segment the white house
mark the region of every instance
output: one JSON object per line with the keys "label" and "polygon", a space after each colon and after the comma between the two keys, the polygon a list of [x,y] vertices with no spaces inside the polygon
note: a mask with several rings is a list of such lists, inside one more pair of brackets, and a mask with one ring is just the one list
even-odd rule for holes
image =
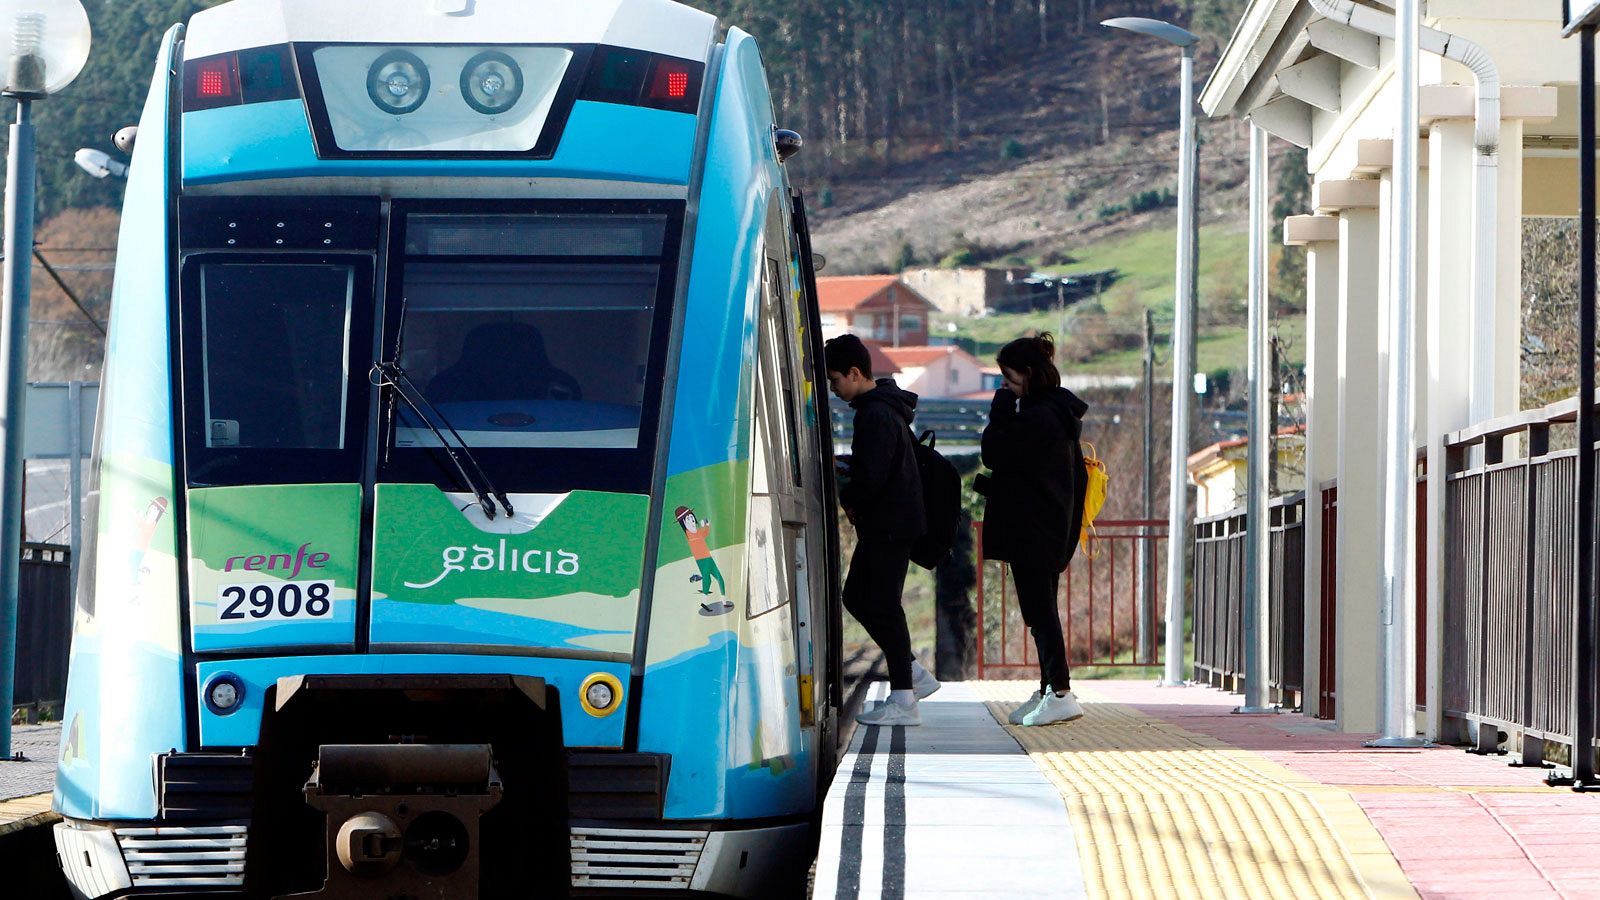
{"label": "white house", "polygon": [[981,362],[963,349],[953,346],[905,346],[899,347],[883,347],[882,351],[900,369],[893,377],[901,388],[930,399],[960,397],[976,393],[984,386],[984,368]]}

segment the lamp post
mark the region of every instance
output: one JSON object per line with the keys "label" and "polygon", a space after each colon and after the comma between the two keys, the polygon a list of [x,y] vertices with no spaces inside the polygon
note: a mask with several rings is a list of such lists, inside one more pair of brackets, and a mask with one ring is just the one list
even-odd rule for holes
{"label": "lamp post", "polygon": [[1164,685],[1183,685],[1185,550],[1188,532],[1186,484],[1191,395],[1195,366],[1194,356],[1195,280],[1197,250],[1197,160],[1194,109],[1193,67],[1197,35],[1168,22],[1139,17],[1105,19],[1102,25],[1161,39],[1181,49],[1181,111],[1174,331],[1172,340],[1173,386],[1168,532],[1167,595]]}
{"label": "lamp post", "polygon": [[3,472],[0,476],[0,760],[12,758],[10,722],[14,698],[16,647],[19,600],[19,564],[22,547],[22,496],[25,478],[23,455],[23,415],[29,328],[32,252],[34,242],[35,182],[35,138],[30,106],[70,85],[87,62],[91,42],[90,23],[80,0],[0,0],[0,49],[8,52],[1,95],[17,101],[17,121],[10,127],[4,219],[3,309],[0,313],[0,395],[4,404],[0,440],[3,444]]}
{"label": "lamp post", "polygon": [[[1597,234],[1596,229],[1596,31],[1600,26],[1600,0],[1568,0],[1564,9],[1565,36],[1579,38],[1580,72],[1580,146],[1579,361],[1578,446],[1588,452],[1596,443],[1595,405],[1596,269]],[[1596,607],[1594,530],[1595,526],[1596,472],[1594,452],[1578,453],[1575,512],[1575,615],[1572,654],[1572,733],[1575,747],[1592,748],[1596,729],[1596,685],[1595,658],[1600,635],[1600,611]],[[1551,783],[1570,784],[1578,790],[1595,789],[1597,782],[1593,751],[1572,754],[1570,770],[1564,775],[1552,776]]]}

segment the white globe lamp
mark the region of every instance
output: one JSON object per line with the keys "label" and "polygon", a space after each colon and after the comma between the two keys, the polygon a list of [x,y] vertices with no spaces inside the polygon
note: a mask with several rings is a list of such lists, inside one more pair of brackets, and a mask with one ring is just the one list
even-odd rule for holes
{"label": "white globe lamp", "polygon": [[0,0],[0,52],[7,54],[3,94],[21,99],[40,99],[58,92],[70,84],[85,67],[91,48],[91,31],[88,15],[79,0]]}

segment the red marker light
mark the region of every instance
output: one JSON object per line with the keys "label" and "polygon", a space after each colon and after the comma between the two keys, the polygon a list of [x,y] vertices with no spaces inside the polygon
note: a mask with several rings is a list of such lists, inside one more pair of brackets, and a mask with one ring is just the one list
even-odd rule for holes
{"label": "red marker light", "polygon": [[656,63],[649,78],[645,99],[648,105],[683,111],[694,111],[687,107],[698,98],[690,95],[695,86],[694,67],[690,62],[671,59],[660,59]]}
{"label": "red marker light", "polygon": [[184,107],[187,112],[237,105],[242,102],[237,53],[228,53],[187,63],[185,75],[185,98]]}
{"label": "red marker light", "polygon": [[236,87],[231,56],[218,59],[206,60],[199,66],[198,85],[198,93],[201,98],[216,99],[234,96]]}

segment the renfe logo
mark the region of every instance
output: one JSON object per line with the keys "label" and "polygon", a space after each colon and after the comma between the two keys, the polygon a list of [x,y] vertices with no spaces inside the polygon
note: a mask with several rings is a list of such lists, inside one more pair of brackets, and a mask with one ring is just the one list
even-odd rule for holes
{"label": "renfe logo", "polygon": [[225,563],[224,572],[233,572],[236,567],[245,571],[274,571],[287,570],[287,579],[295,579],[303,568],[321,569],[330,561],[330,554],[324,552],[308,553],[310,542],[301,545],[293,557],[283,554],[239,556],[228,558]]}
{"label": "renfe logo", "polygon": [[[548,551],[542,550],[531,550],[520,552],[514,548],[509,548],[506,539],[500,539],[498,549],[476,545],[471,546],[472,561],[469,568],[474,571],[521,572],[533,575],[553,575],[572,578],[580,573],[581,565],[579,555],[565,550]],[[441,571],[433,580],[425,583],[404,582],[406,587],[417,589],[432,588],[453,573],[460,573],[467,570],[468,547],[446,547],[441,554]]]}

